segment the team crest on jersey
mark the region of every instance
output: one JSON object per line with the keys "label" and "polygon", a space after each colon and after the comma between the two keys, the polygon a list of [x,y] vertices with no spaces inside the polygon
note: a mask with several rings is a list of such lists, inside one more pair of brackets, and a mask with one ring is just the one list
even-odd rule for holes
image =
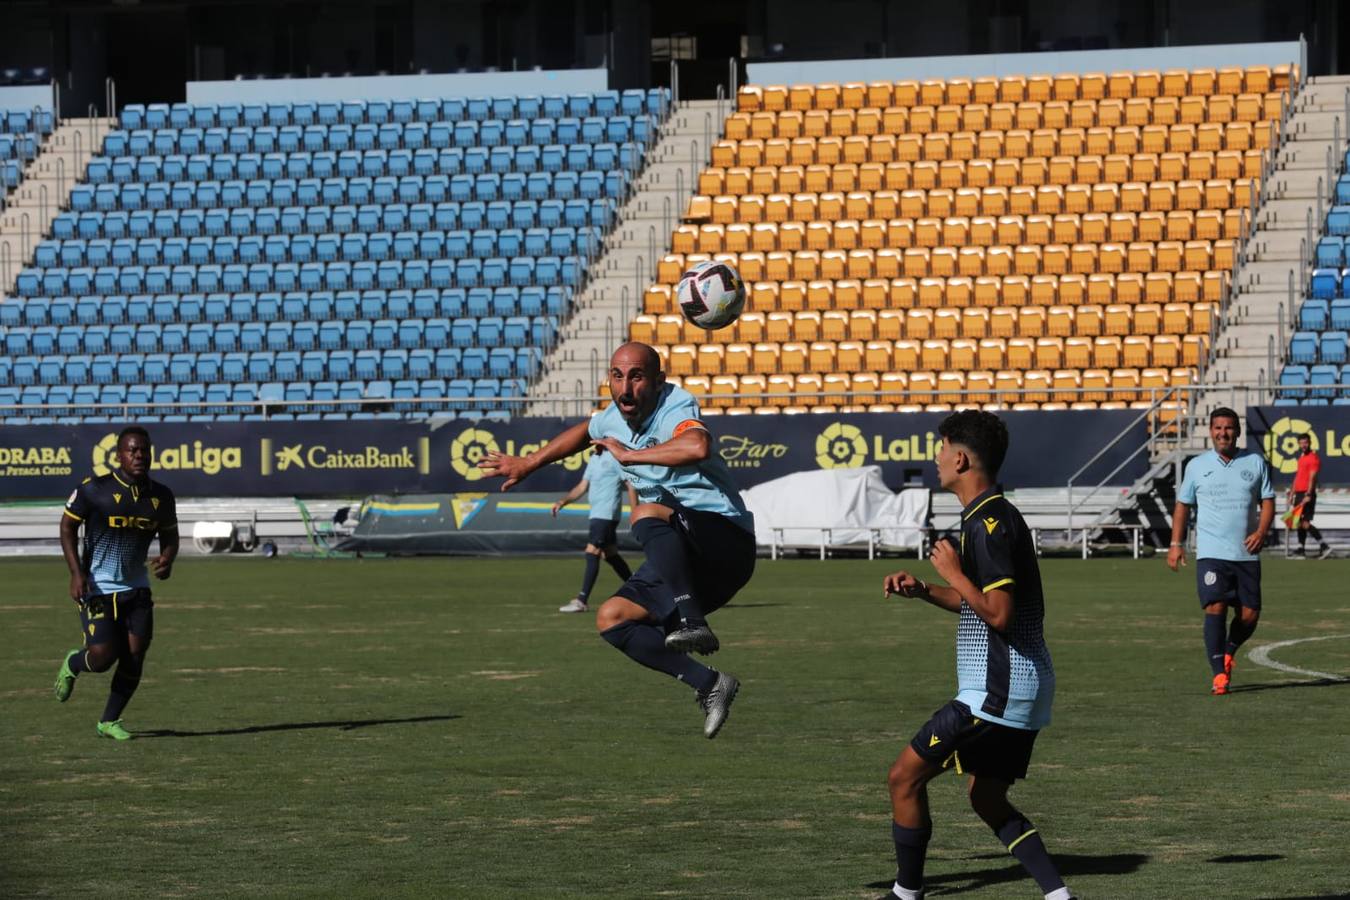
{"label": "team crest on jersey", "polygon": [[153,509],[157,510],[159,505],[159,499],[154,497],[150,498],[152,505]]}
{"label": "team crest on jersey", "polygon": [[120,493],[114,493],[113,495],[115,502],[119,504],[122,496]]}
{"label": "team crest on jersey", "polygon": [[1240,473],[1241,478],[1245,481],[1251,483],[1255,478],[1255,473],[1249,469],[1243,469]]}

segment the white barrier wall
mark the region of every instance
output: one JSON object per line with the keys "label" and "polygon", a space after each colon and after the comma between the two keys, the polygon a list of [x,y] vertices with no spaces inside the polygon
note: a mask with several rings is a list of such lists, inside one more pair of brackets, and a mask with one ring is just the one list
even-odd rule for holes
{"label": "white barrier wall", "polygon": [[187,82],[186,102],[199,104],[339,101],[357,98],[368,100],[416,99],[430,97],[483,97],[517,95],[558,95],[601,92],[608,89],[608,72],[605,68],[589,69],[355,77],[243,80]]}
{"label": "white barrier wall", "polygon": [[49,111],[53,109],[53,89],[51,84],[45,85],[33,85],[0,87],[0,110],[30,110],[36,107]]}
{"label": "white barrier wall", "polygon": [[1010,75],[1100,72],[1140,69],[1209,68],[1300,63],[1301,43],[1293,41],[1105,50],[871,59],[757,63],[747,64],[747,84],[802,84],[937,79]]}

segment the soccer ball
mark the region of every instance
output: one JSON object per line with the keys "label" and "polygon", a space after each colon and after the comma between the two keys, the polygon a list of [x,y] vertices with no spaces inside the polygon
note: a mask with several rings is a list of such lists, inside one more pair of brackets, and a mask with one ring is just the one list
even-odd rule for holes
{"label": "soccer ball", "polygon": [[737,271],[725,262],[705,261],[696,265],[682,275],[677,288],[677,302],[684,317],[696,326],[710,331],[723,328],[735,321],[742,312],[746,299],[745,283]]}

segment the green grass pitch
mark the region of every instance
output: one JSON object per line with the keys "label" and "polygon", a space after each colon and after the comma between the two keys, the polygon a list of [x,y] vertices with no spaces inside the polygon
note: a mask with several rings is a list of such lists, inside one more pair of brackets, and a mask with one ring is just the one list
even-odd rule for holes
{"label": "green grass pitch", "polygon": [[[580,559],[187,560],[157,592],[157,630],[144,681],[125,718],[141,738],[122,745],[94,736],[110,676],[82,675],[69,703],[57,704],[50,689],[62,653],[79,642],[63,564],[54,560],[4,560],[0,620],[5,636],[0,734],[0,895],[156,897],[878,897],[894,873],[884,778],[889,764],[927,715],[954,694],[954,617],[918,602],[881,599],[881,576],[912,561],[762,561],[750,587],[712,619],[725,648],[713,660],[744,682],[722,736],[707,742],[691,690],[635,665],[596,637],[592,617],[557,614],[581,576]],[[1233,695],[1210,697],[1192,569],[1176,576],[1157,560],[1043,561],[1048,598],[1047,631],[1059,678],[1054,724],[1040,736],[1030,777],[1011,797],[1038,825],[1075,891],[1086,900],[1109,898],[1326,898],[1350,896],[1349,685],[1256,665],[1246,652],[1271,642],[1340,635],[1275,649],[1271,659],[1289,666],[1350,677],[1350,563],[1266,561],[1266,619],[1237,662]],[[930,897],[1035,898],[1039,892],[966,805],[961,778],[945,775],[931,789],[936,824],[928,868]],[[605,570],[597,595],[615,586]]]}

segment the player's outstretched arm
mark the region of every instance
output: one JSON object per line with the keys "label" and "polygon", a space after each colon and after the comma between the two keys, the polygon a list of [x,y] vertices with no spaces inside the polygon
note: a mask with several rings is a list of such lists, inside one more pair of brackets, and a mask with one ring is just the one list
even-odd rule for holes
{"label": "player's outstretched arm", "polygon": [[80,521],[70,515],[63,515],[60,527],[60,540],[63,554],[70,573],[70,597],[78,603],[82,603],[87,593],[87,576],[83,569],[79,556],[79,535]]}
{"label": "player's outstretched arm", "polygon": [[1184,539],[1190,511],[1190,507],[1186,503],[1178,502],[1174,509],[1171,540],[1167,560],[1168,566],[1174,571],[1178,571],[1179,567],[1185,565]]}
{"label": "player's outstretched arm", "polygon": [[700,427],[690,427],[678,433],[668,441],[644,449],[630,449],[613,438],[601,438],[594,441],[596,445],[604,446],[620,465],[649,465],[675,467],[693,465],[707,459],[711,454],[711,439],[707,431]]}
{"label": "player's outstretched arm", "polygon": [[505,478],[501,491],[507,491],[533,472],[545,465],[570,456],[585,448],[589,443],[588,422],[583,421],[569,428],[554,438],[542,448],[524,457],[495,452],[490,452],[478,465],[488,476]]}

